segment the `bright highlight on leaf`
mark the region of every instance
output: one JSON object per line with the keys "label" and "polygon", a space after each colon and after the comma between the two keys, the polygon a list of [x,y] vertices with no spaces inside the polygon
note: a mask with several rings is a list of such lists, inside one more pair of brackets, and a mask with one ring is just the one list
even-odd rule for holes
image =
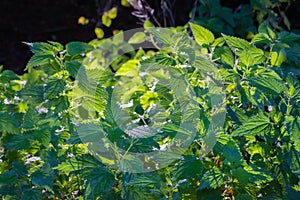
{"label": "bright highlight on leaf", "polygon": [[117,16],[117,8],[116,7],[112,8],[112,9],[108,11],[108,17],[111,19],[115,19]]}
{"label": "bright highlight on leaf", "polygon": [[89,19],[88,19],[83,16],[81,16],[78,20],[78,24],[85,25],[87,25],[89,23]]}
{"label": "bright highlight on leaf", "polygon": [[140,99],[140,102],[144,110],[146,110],[150,105],[155,104],[158,100],[158,93],[156,92],[147,91]]}
{"label": "bright highlight on leaf", "polygon": [[104,33],[103,29],[96,27],[94,31],[98,39],[102,39],[104,37]]}

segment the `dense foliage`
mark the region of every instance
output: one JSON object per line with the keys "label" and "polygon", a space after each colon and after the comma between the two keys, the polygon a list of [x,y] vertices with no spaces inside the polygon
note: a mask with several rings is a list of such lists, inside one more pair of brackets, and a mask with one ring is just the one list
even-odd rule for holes
{"label": "dense foliage", "polygon": [[[299,117],[300,84],[296,76],[299,54],[300,36],[290,32],[274,32],[267,22],[259,26],[259,33],[254,36],[251,42],[230,36],[223,35],[217,38],[208,30],[191,22],[189,26],[195,41],[188,34],[187,27],[167,29],[152,28],[146,25],[146,31],[135,33],[128,42],[124,41],[123,33],[118,34],[112,38],[92,41],[88,44],[80,42],[72,42],[64,46],[54,42],[28,44],[34,54],[27,65],[28,73],[18,76],[9,70],[2,71],[0,76],[1,88],[1,167],[0,184],[1,196],[6,199],[72,199],[76,198],[95,199],[182,199],[258,199],[295,199],[299,194],[299,183],[300,121]],[[192,135],[192,141],[180,154],[179,159],[157,157],[152,161],[150,157],[144,156],[143,165],[156,170],[136,174],[136,167],[140,165],[134,156],[128,152],[142,153],[150,150],[162,152],[173,145],[179,133],[183,137]],[[135,51],[133,46],[149,39],[153,43],[149,48]],[[227,113],[225,123],[218,126],[213,118],[223,113],[223,105]],[[212,139],[204,140],[213,129],[215,133],[215,145],[206,151]],[[167,167],[154,166],[158,159],[171,160]],[[194,130],[181,126],[184,121],[196,125]],[[154,134],[144,127],[153,127],[159,129],[159,133]],[[227,98],[217,98],[213,96],[223,93]],[[115,149],[120,148],[127,152],[121,153]],[[194,95],[189,98],[180,97],[179,93],[184,96]],[[216,111],[215,107],[219,104],[223,104]],[[222,83],[212,85],[215,81]],[[107,151],[102,151],[103,146]]]}
{"label": "dense foliage", "polygon": [[[120,32],[113,37],[89,42],[71,42],[64,46],[56,42],[41,43],[27,43],[34,55],[29,60],[26,73],[20,76],[11,71],[0,69],[0,198],[5,199],[160,199],[296,199],[300,196],[300,84],[299,79],[300,35],[280,29],[269,4],[257,4],[261,1],[251,1],[252,6],[257,6],[257,21],[262,22],[257,29],[251,20],[243,24],[252,10],[247,6],[248,12],[234,13],[219,6],[219,1],[201,1],[195,21],[204,26],[191,23],[183,27],[169,28],[156,28],[147,19],[143,29]],[[107,13],[111,20],[116,17],[115,9],[110,9]],[[240,36],[249,36],[250,40],[229,36],[233,33]],[[215,10],[206,10],[210,2],[215,2]],[[275,7],[290,1],[278,1]],[[247,30],[241,26],[246,25],[252,29]],[[235,20],[239,18],[244,18],[239,23]]]}

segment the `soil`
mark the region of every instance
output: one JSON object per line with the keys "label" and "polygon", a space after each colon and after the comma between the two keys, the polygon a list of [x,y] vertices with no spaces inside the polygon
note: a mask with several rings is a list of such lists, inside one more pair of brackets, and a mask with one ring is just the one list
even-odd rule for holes
{"label": "soil", "polygon": [[[89,41],[95,38],[94,29],[96,25],[97,17],[95,2],[97,0],[0,0],[0,65],[3,65],[5,69],[10,69],[19,74],[22,74],[27,62],[32,55],[27,46],[21,42],[56,41],[65,44],[71,41]],[[118,17],[114,20],[111,28],[105,30],[106,36],[112,33],[112,29],[126,30],[142,26],[138,23],[138,19],[131,15],[132,9],[118,6]],[[175,17],[176,25],[183,25],[189,20],[188,15],[194,4],[194,0],[177,0],[175,8]],[[300,28],[300,21],[293,17],[300,12],[300,2],[296,1],[286,13],[291,21],[293,27]],[[222,1],[222,4],[230,7],[235,8],[242,3],[247,3],[247,0],[240,1]],[[88,25],[82,26],[77,23],[80,15],[93,20]],[[148,0],[151,6],[157,4],[157,0]],[[107,0],[99,0],[100,2]]]}

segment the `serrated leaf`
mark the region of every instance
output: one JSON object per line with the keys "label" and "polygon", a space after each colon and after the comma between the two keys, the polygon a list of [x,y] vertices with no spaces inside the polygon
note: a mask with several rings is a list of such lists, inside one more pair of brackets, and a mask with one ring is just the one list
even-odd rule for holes
{"label": "serrated leaf", "polygon": [[193,23],[189,23],[190,26],[193,33],[195,39],[200,45],[209,44],[213,43],[214,41],[214,36],[212,32],[205,28],[199,25]]}
{"label": "serrated leaf", "polygon": [[265,33],[259,33],[257,34],[252,38],[251,43],[259,44],[261,43],[265,44],[269,42],[270,42],[269,36]]}
{"label": "serrated leaf", "polygon": [[41,189],[29,188],[31,189],[27,189],[23,191],[22,190],[22,195],[21,200],[38,200],[42,199],[42,193]]}
{"label": "serrated leaf", "polygon": [[7,112],[0,112],[0,128],[1,132],[4,132],[13,133],[18,130],[20,123],[15,114],[11,114]]}
{"label": "serrated leaf", "polygon": [[229,140],[225,146],[224,144],[223,151],[223,156],[225,157],[226,161],[230,162],[231,163],[240,163],[242,159],[242,156],[238,146],[235,141],[231,140],[230,141]]}
{"label": "serrated leaf", "polygon": [[114,175],[109,172],[108,172],[106,168],[102,168],[98,167],[90,171],[87,177],[87,188],[84,195],[86,199],[95,199],[100,196],[104,193],[111,192],[113,186],[115,182],[115,178]]}
{"label": "serrated leaf", "polygon": [[220,58],[222,62],[227,64],[231,66],[235,65],[234,64],[234,57],[231,50],[227,47],[225,46],[223,47],[216,47],[215,51],[214,52],[214,57],[219,58]]}
{"label": "serrated leaf", "polygon": [[231,49],[234,52],[238,54],[240,54],[239,50],[240,51],[243,52],[243,50],[247,50],[247,49],[251,48],[251,47],[250,43],[243,39],[231,36],[227,36],[223,34],[222,35],[225,40],[227,44]]}
{"label": "serrated leaf", "polygon": [[183,157],[183,158],[174,169],[173,172],[173,176],[177,182],[178,181],[184,179],[190,178],[191,177],[195,177],[201,174],[202,174],[203,169],[203,165],[201,161],[202,160],[196,159],[198,158],[192,155],[187,155]]}
{"label": "serrated leaf", "polygon": [[171,45],[175,42],[174,41],[171,35],[174,33],[171,30],[163,28],[149,28],[148,32],[149,31],[152,35],[154,35],[157,40],[162,43],[166,45]]}
{"label": "serrated leaf", "polygon": [[32,53],[37,54],[44,54],[46,53],[52,55],[50,54],[55,54],[53,46],[47,43],[41,42],[31,43],[23,42],[28,45]]}
{"label": "serrated leaf", "polygon": [[44,99],[44,87],[39,85],[34,85],[26,87],[20,91],[22,97],[25,101],[33,103],[41,103]]}
{"label": "serrated leaf", "polygon": [[263,114],[262,113],[252,117],[246,122],[241,126],[232,132],[234,133],[230,134],[233,136],[255,135],[263,135],[269,133],[271,129],[271,124],[270,119]]}
{"label": "serrated leaf", "polygon": [[214,189],[218,188],[222,186],[224,182],[224,177],[222,173],[221,173],[219,169],[215,168],[213,168],[205,173],[200,181],[200,187],[199,185],[198,190],[207,189]]}
{"label": "serrated leaf", "polygon": [[45,92],[45,97],[48,98],[52,98],[57,96],[58,95],[65,89],[66,83],[64,79],[59,77],[53,76],[46,81]]}
{"label": "serrated leaf", "polygon": [[53,182],[55,179],[56,178],[54,172],[49,165],[46,165],[36,171],[31,175],[31,180],[34,185],[45,187],[46,186],[50,188],[52,188]]}
{"label": "serrated leaf", "polygon": [[41,66],[49,64],[51,60],[54,60],[54,55],[50,54],[36,54],[32,56],[29,61],[27,65],[26,64],[26,69],[24,70],[31,69],[33,67]]}
{"label": "serrated leaf", "polygon": [[241,62],[245,64],[247,66],[252,66],[258,64],[263,63],[265,59],[264,51],[260,49],[256,48],[249,48],[251,49],[244,50],[241,54],[240,58]]}
{"label": "serrated leaf", "polygon": [[93,48],[91,45],[90,45],[86,43],[82,42],[71,42],[66,45],[67,54],[68,53],[70,55],[82,55],[94,49]]}
{"label": "serrated leaf", "polygon": [[78,71],[81,66],[81,63],[77,61],[73,60],[69,61],[68,60],[65,64],[66,69],[73,78],[76,78]]}
{"label": "serrated leaf", "polygon": [[248,80],[250,84],[251,85],[256,87],[263,92],[265,92],[269,94],[277,95],[279,94],[286,88],[283,82],[279,80],[272,77],[266,77],[258,76],[256,77],[252,77],[252,78]]}
{"label": "serrated leaf", "polygon": [[18,134],[14,135],[8,135],[2,139],[3,143],[4,143],[3,145],[7,148],[15,150],[21,150],[28,149],[30,146],[30,142],[28,138],[25,134]]}

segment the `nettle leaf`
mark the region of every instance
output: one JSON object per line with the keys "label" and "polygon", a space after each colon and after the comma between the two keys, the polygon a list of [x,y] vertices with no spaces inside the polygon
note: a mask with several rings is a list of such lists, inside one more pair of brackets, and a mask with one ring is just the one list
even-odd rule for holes
{"label": "nettle leaf", "polygon": [[81,66],[81,63],[77,61],[73,60],[66,62],[65,65],[66,69],[73,78],[76,78],[78,71]]}
{"label": "nettle leaf", "polygon": [[292,98],[295,99],[299,99],[300,97],[300,84],[296,77],[290,74],[289,75],[286,80],[288,84],[289,88],[290,89],[283,91]]}
{"label": "nettle leaf", "polygon": [[250,43],[243,39],[231,36],[227,36],[223,34],[222,35],[225,40],[227,44],[231,49],[234,52],[238,54],[240,53],[237,51],[241,51],[246,50],[251,48],[251,47]]}
{"label": "nettle leaf", "polygon": [[45,95],[47,98],[51,98],[55,97],[61,93],[65,88],[66,84],[65,80],[62,77],[52,76],[51,77],[47,79],[45,89]]}
{"label": "nettle leaf", "polygon": [[286,53],[285,49],[281,49],[276,51],[271,52],[271,65],[275,66],[279,66],[277,67],[281,66],[281,65],[286,59]]}
{"label": "nettle leaf", "polygon": [[22,195],[21,200],[38,200],[42,199],[42,193],[41,189],[29,188],[31,189],[27,189],[22,192]]}
{"label": "nettle leaf", "polygon": [[67,54],[68,53],[70,55],[82,55],[94,49],[93,46],[90,45],[86,43],[82,42],[71,42],[66,45]]}
{"label": "nettle leaf", "polygon": [[10,133],[13,133],[18,130],[20,123],[15,114],[11,114],[7,112],[0,112],[0,129],[1,133],[2,131]]}
{"label": "nettle leaf", "polygon": [[231,135],[234,136],[256,135],[263,135],[269,133],[271,130],[271,123],[269,118],[262,113],[252,117],[246,122],[241,126],[235,130],[233,132]]}
{"label": "nettle leaf", "polygon": [[214,57],[216,58],[220,58],[222,62],[227,64],[231,66],[235,65],[234,64],[234,57],[231,50],[226,46],[222,46],[220,47],[216,47],[215,51],[214,52]]}
{"label": "nettle leaf", "polygon": [[251,43],[258,44],[263,43],[261,44],[266,44],[270,42],[270,40],[269,36],[265,33],[259,33],[257,34],[252,38]]}
{"label": "nettle leaf", "polygon": [[243,63],[247,66],[251,66],[262,63],[264,62],[266,57],[265,58],[264,51],[262,50],[254,47],[243,51],[241,54],[240,58],[242,63]]}
{"label": "nettle leaf", "polygon": [[17,134],[15,135],[6,135],[2,140],[4,147],[15,150],[19,150],[28,149],[30,146],[30,142],[28,138],[25,134]]}
{"label": "nettle leaf", "polygon": [[218,188],[222,186],[224,182],[224,176],[220,171],[218,168],[213,168],[205,173],[200,181],[200,187],[199,185],[198,190],[207,189],[214,189]]}
{"label": "nettle leaf", "polygon": [[149,31],[152,35],[154,35],[157,40],[162,43],[166,45],[172,45],[174,43],[172,35],[173,35],[173,32],[171,30],[163,28],[149,28],[148,32]]}
{"label": "nettle leaf", "polygon": [[232,175],[238,180],[239,184],[243,187],[247,186],[247,185],[252,183],[256,184],[260,184],[272,181],[273,179],[271,175],[266,171],[258,168],[254,166],[246,166],[244,167],[239,167],[235,169],[232,170]]}
{"label": "nettle leaf", "polygon": [[199,25],[193,23],[189,23],[190,26],[193,33],[195,39],[200,45],[209,44],[213,43],[215,38],[214,37],[213,33],[207,29]]}
{"label": "nettle leaf", "polygon": [[4,84],[8,83],[13,80],[18,80],[20,79],[17,74],[16,75],[13,71],[9,70],[5,70],[1,73],[0,74],[0,83],[4,83]]}
{"label": "nettle leaf", "polygon": [[47,53],[51,55],[51,54],[55,54],[54,47],[50,44],[42,42],[30,43],[29,43],[23,42],[28,45],[32,53],[37,54],[43,54]]}
{"label": "nettle leaf", "polygon": [[296,118],[292,116],[290,116],[286,119],[287,123],[287,130],[290,136],[295,148],[299,153],[300,151],[300,118],[298,117]]}
{"label": "nettle leaf", "polygon": [[44,99],[44,87],[41,85],[32,85],[27,87],[26,87],[20,91],[22,99],[23,99],[28,102],[35,103],[41,103]]}
{"label": "nettle leaf", "polygon": [[276,37],[276,34],[271,28],[268,22],[266,21],[263,22],[263,24],[262,22],[258,28],[258,32],[261,33],[267,34],[269,38],[271,38],[273,41]]}
{"label": "nettle leaf", "polygon": [[299,39],[300,39],[300,35],[296,34],[292,32],[282,31],[281,33],[280,31],[279,38],[281,42],[289,43],[287,42],[293,42]]}
{"label": "nettle leaf", "polygon": [[236,142],[232,140],[229,140],[226,145],[225,144],[222,150],[223,150],[223,155],[228,162],[233,163],[240,163],[242,160],[242,155]]}
{"label": "nettle leaf", "polygon": [[115,182],[115,180],[114,175],[107,171],[107,169],[103,167],[99,167],[90,171],[87,177],[87,184],[85,194],[85,198],[88,199],[95,199],[103,194],[104,193],[111,192],[113,191],[111,191]]}
{"label": "nettle leaf", "polygon": [[18,180],[18,177],[16,173],[14,172],[16,171],[10,170],[12,171],[8,171],[3,173],[1,171],[0,178],[0,183],[1,187],[3,185],[11,185],[15,184]]}
{"label": "nettle leaf", "polygon": [[41,187],[46,186],[50,188],[52,188],[53,182],[55,179],[56,178],[54,172],[50,166],[46,164],[46,165],[34,172],[31,176],[31,180],[34,185],[43,186]]}
{"label": "nettle leaf", "polygon": [[28,69],[32,69],[30,68],[40,66],[46,65],[50,63],[50,61],[55,59],[55,55],[51,54],[34,54],[30,59],[27,65],[26,64],[26,69],[24,70]]}
{"label": "nettle leaf", "polygon": [[80,170],[91,170],[97,168],[99,168],[99,166],[102,166],[102,163],[94,157],[93,156],[88,154],[83,154],[85,155],[78,155],[75,157],[73,157],[64,162],[61,163],[56,167],[53,169],[58,169],[59,171],[64,172],[67,174]]}
{"label": "nettle leaf", "polygon": [[146,174],[132,174],[128,183],[126,183],[127,186],[140,187],[159,187],[161,179],[160,178],[157,174],[153,173],[148,173]]}
{"label": "nettle leaf", "polygon": [[175,179],[177,181],[188,178],[197,176],[198,175],[202,174],[203,168],[203,166],[201,160],[197,159],[198,158],[192,155],[187,155],[183,157],[178,164],[173,170],[173,176]]}
{"label": "nettle leaf", "polygon": [[252,77],[252,78],[248,80],[250,84],[251,85],[257,87],[260,91],[265,92],[269,94],[276,95],[280,94],[282,91],[286,89],[285,85],[284,85],[283,81],[281,81],[275,78],[271,77],[266,77],[258,76],[256,77]]}

